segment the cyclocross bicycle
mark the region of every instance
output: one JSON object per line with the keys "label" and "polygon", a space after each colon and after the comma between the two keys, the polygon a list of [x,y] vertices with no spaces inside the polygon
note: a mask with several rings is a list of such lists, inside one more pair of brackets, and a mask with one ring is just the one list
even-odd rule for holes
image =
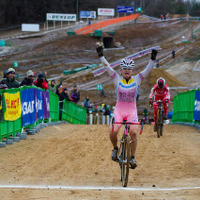
{"label": "cyclocross bicycle", "polygon": [[157,118],[157,135],[159,139],[163,134],[163,115],[164,113],[163,108],[163,104],[162,100],[159,100],[155,102],[158,102]]}
{"label": "cyclocross bicycle", "polygon": [[140,134],[142,134],[143,126],[144,121],[142,119],[141,122],[136,123],[128,122],[125,120],[122,122],[115,122],[113,117],[112,124],[112,128],[114,128],[114,124],[123,124],[124,126],[124,133],[120,141],[120,147],[118,153],[118,158],[116,162],[118,162],[120,167],[121,172],[121,176],[122,186],[125,187],[127,186],[128,182],[129,170],[130,166],[131,152],[130,144],[135,141],[132,141],[129,135],[129,129],[130,125],[141,125],[140,132]]}

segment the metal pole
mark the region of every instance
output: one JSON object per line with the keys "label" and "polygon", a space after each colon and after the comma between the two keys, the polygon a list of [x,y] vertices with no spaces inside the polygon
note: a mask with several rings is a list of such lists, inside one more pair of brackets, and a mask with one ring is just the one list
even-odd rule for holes
{"label": "metal pole", "polygon": [[145,0],[143,0],[143,13],[145,9]]}
{"label": "metal pole", "polygon": [[76,0],[76,15],[77,21],[79,21],[78,16],[78,0]]}

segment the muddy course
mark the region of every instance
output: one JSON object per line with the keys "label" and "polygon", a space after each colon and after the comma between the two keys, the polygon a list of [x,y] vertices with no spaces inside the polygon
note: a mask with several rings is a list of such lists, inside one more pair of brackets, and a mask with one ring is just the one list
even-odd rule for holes
{"label": "muddy course", "polygon": [[123,199],[199,199],[200,195],[200,151],[199,147],[200,143],[199,132],[197,129],[175,125],[165,125],[163,137],[157,138],[152,125],[145,125],[143,134],[138,137],[138,149],[136,155],[138,166],[135,170],[130,171],[128,187],[126,188],[121,187],[120,174],[120,170],[119,165],[111,160],[111,152],[112,148],[109,140],[108,133],[109,127],[104,125],[77,125],[63,124],[63,125],[44,128],[38,134],[30,136],[25,140],[8,147],[1,149],[0,176],[0,199],[17,199],[21,200],[34,199],[51,199],[55,200],[66,199]]}
{"label": "muddy course", "polygon": [[[60,125],[49,126],[40,130],[36,135],[28,135],[26,139],[0,149],[0,200],[108,200],[136,199],[147,200],[200,200],[200,133],[198,129],[190,127],[169,124],[164,126],[164,135],[158,139],[153,129],[153,125],[145,125],[142,135],[138,135],[138,143],[136,155],[138,166],[135,170],[130,170],[128,187],[123,188],[120,179],[120,169],[119,164],[111,160],[112,146],[109,139],[109,125],[74,125],[64,123]],[[0,48],[0,69],[1,73],[12,66],[16,60],[20,66],[15,69],[18,76],[17,80],[21,82],[30,68],[37,74],[47,72],[48,81],[54,79],[59,82],[63,71],[95,64],[101,64],[96,52],[97,43],[102,42],[103,38],[108,36],[107,31],[116,31],[112,37],[115,48],[104,49],[104,55],[110,64],[118,60],[149,48],[160,46],[155,66],[140,86],[137,107],[139,118],[141,118],[144,108],[148,108],[148,119],[152,118],[153,109],[149,109],[149,93],[159,77],[163,77],[170,88],[171,97],[168,112],[172,111],[174,98],[179,92],[200,88],[200,64],[196,65],[200,59],[200,25],[198,20],[153,21],[146,16],[140,16],[136,21],[107,27],[103,30],[102,37],[94,37],[89,34],[81,35],[67,35],[67,31],[76,31],[86,24],[67,25],[61,28],[57,26],[47,31],[42,29],[40,36],[22,33],[20,29],[0,33],[1,38],[6,40],[10,46]],[[100,69],[100,65],[96,67],[65,76],[63,84],[70,92],[76,84],[82,95],[78,105],[83,105],[84,99],[88,95],[91,104],[99,106],[103,103],[112,106],[116,104],[116,97],[114,85],[107,73],[94,77],[93,71]],[[149,61],[150,53],[135,59],[134,73],[136,74],[143,70]],[[101,91],[97,91],[97,84],[102,84],[105,92],[105,97],[100,96]],[[115,70],[120,74],[120,67],[116,65]],[[172,50],[176,51],[176,56],[172,59]],[[186,38],[186,42],[182,42],[182,36]],[[123,131],[122,127],[119,138]]]}

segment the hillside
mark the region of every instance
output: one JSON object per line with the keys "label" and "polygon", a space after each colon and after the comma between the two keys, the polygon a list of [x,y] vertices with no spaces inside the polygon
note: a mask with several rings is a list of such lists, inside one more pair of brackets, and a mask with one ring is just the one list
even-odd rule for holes
{"label": "hillside", "polygon": [[[198,72],[193,72],[193,67],[199,58],[200,50],[198,36],[192,39],[191,31],[199,30],[200,26],[199,21],[155,21],[155,22],[144,16],[140,16],[136,23],[121,24],[109,27],[104,31],[115,30],[115,34],[113,38],[114,42],[120,44],[125,49],[112,49],[105,51],[105,56],[110,63],[127,56],[147,48],[158,45],[162,48],[158,53],[158,60],[164,60],[160,63],[161,68],[153,70],[140,86],[140,98],[138,104],[140,112],[143,108],[141,107],[147,106],[147,100],[150,89],[155,83],[157,78],[161,77],[165,78],[167,83],[170,87],[177,86],[195,86],[199,85]],[[93,64],[99,64],[100,62],[95,50],[97,42],[100,42],[102,38],[91,37],[89,34],[83,35],[67,36],[66,32],[70,30],[76,30],[80,28],[80,24],[76,26],[73,25],[62,28],[58,28],[50,31],[44,31],[42,37],[36,37],[20,39],[20,37],[15,37],[4,34],[11,46],[8,53],[15,53],[11,56],[7,56],[1,57],[0,66],[0,70],[2,71],[12,66],[14,61],[18,61],[19,66],[16,70],[22,79],[28,69],[32,69],[36,73],[47,71],[49,78],[59,77],[63,70],[67,70]],[[70,91],[75,83],[81,91],[81,101],[83,102],[86,95],[90,97],[91,102],[99,104],[104,103],[114,105],[116,99],[112,82],[106,73],[98,77],[94,77],[91,70],[67,76],[64,84]],[[136,65],[135,70],[136,73],[143,70],[149,59],[149,55],[138,58],[135,61]],[[104,99],[96,90],[96,84],[103,84],[106,96]],[[181,37],[183,34],[192,43],[181,43]],[[177,54],[175,59],[171,59],[171,53],[174,48]],[[175,95],[183,90],[171,91],[172,95],[172,100]],[[185,68],[180,67],[178,63],[182,64],[186,62]],[[117,66],[116,70],[120,73],[120,70]],[[16,31],[15,35],[20,33]]]}

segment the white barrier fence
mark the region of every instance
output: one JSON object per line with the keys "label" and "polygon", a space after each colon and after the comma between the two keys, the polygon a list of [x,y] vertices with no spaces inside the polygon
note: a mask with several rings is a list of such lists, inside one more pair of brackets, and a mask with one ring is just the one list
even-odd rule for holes
{"label": "white barrier fence", "polygon": [[99,113],[94,114],[90,113],[87,117],[87,124],[91,124],[89,125],[96,124],[100,124],[105,125],[105,124],[109,125],[110,123],[110,119],[111,121],[110,115],[105,115],[107,116],[100,114],[99,116]]}

